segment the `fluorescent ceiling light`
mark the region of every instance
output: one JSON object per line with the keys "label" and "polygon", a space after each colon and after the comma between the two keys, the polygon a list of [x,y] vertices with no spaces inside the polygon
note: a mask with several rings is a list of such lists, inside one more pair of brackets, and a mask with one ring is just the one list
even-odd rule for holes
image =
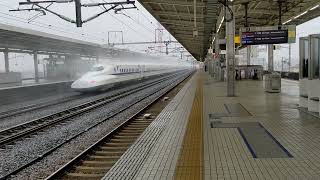
{"label": "fluorescent ceiling light", "polygon": [[306,11],[294,17],[294,19],[298,18],[303,15],[307,13],[309,11]]}
{"label": "fluorescent ceiling light", "polygon": [[217,33],[218,33],[222,25],[224,20],[224,16],[223,16],[218,28]]}
{"label": "fluorescent ceiling light", "polygon": [[313,10],[319,7],[320,5],[319,4],[315,6],[310,9],[311,10]]}
{"label": "fluorescent ceiling light", "polygon": [[286,21],[282,24],[286,24],[292,21],[292,19],[290,19]]}

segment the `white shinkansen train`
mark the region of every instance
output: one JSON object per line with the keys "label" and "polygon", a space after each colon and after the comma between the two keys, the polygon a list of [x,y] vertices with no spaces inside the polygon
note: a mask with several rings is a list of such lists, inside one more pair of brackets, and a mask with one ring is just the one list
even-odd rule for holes
{"label": "white shinkansen train", "polygon": [[109,89],[115,86],[128,81],[139,80],[146,77],[166,73],[172,72],[178,70],[176,67],[170,66],[148,65],[107,65],[99,64],[93,66],[91,70],[85,74],[79,79],[72,83],[71,88],[76,91],[85,92],[101,91]]}

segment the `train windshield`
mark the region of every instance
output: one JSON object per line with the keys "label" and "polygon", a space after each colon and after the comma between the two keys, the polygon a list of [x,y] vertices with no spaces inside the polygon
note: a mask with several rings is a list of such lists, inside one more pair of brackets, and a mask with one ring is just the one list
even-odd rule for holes
{"label": "train windshield", "polygon": [[93,67],[92,67],[90,71],[97,72],[95,71],[100,71],[104,70],[104,67],[102,66],[95,66]]}

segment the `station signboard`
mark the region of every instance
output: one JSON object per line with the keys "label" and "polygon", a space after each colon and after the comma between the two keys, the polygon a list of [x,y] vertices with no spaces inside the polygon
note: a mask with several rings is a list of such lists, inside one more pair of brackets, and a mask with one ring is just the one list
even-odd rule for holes
{"label": "station signboard", "polygon": [[283,26],[277,26],[257,27],[248,27],[240,28],[240,37],[241,45],[251,45],[272,44],[294,43],[295,43],[296,37],[296,26],[294,25],[285,25]]}

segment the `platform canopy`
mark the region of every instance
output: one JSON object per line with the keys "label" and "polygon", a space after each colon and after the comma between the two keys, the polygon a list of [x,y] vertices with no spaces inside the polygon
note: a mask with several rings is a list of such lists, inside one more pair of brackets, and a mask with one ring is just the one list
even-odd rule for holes
{"label": "platform canopy", "polygon": [[210,43],[210,38],[215,26],[218,12],[218,5],[217,0],[197,0],[196,5],[196,30],[198,30],[198,36],[196,37],[193,36],[193,31],[195,26],[194,19],[194,1],[192,0],[138,0],[176,39],[198,60],[204,55],[209,47]]}
{"label": "platform canopy", "polygon": [[[216,32],[220,22],[216,22],[223,18],[218,18],[220,14],[224,15],[221,11],[223,5],[216,0],[196,0],[196,3],[192,0],[137,0],[177,39],[197,60],[203,60],[212,41],[212,37]],[[320,15],[319,0],[234,0],[228,2],[233,4],[236,27],[236,31],[245,25],[246,20],[245,15],[245,4],[247,4],[247,18],[248,26],[259,26],[278,25],[279,21],[279,2],[281,2],[281,24],[294,24],[298,25]],[[222,25],[219,32],[223,38],[224,32],[224,25]],[[198,36],[194,37],[193,33],[195,29],[198,31]],[[196,19],[196,24],[195,26],[194,19]],[[194,13],[194,9],[196,9],[196,13]]]}
{"label": "platform canopy", "polygon": [[122,51],[113,49],[115,48],[104,47],[99,44],[92,43],[84,41],[74,39],[66,37],[59,36],[38,31],[27,29],[17,27],[3,24],[0,24],[0,50],[4,50],[5,48],[9,48],[13,52],[32,52],[36,51],[40,54],[50,54],[73,55],[78,55],[91,57],[95,57],[98,55],[103,55],[107,54],[112,51]]}
{"label": "platform canopy", "polygon": [[239,27],[243,27],[245,24],[245,4],[248,3],[247,14],[248,12],[248,26],[258,26],[279,25],[279,10],[280,10],[279,6],[281,3],[281,24],[289,25],[290,24],[294,25],[298,25],[310,20],[316,17],[320,16],[320,0],[278,0],[280,1],[274,0],[234,0],[233,5],[234,3],[234,7],[236,22],[236,29],[239,30]]}

